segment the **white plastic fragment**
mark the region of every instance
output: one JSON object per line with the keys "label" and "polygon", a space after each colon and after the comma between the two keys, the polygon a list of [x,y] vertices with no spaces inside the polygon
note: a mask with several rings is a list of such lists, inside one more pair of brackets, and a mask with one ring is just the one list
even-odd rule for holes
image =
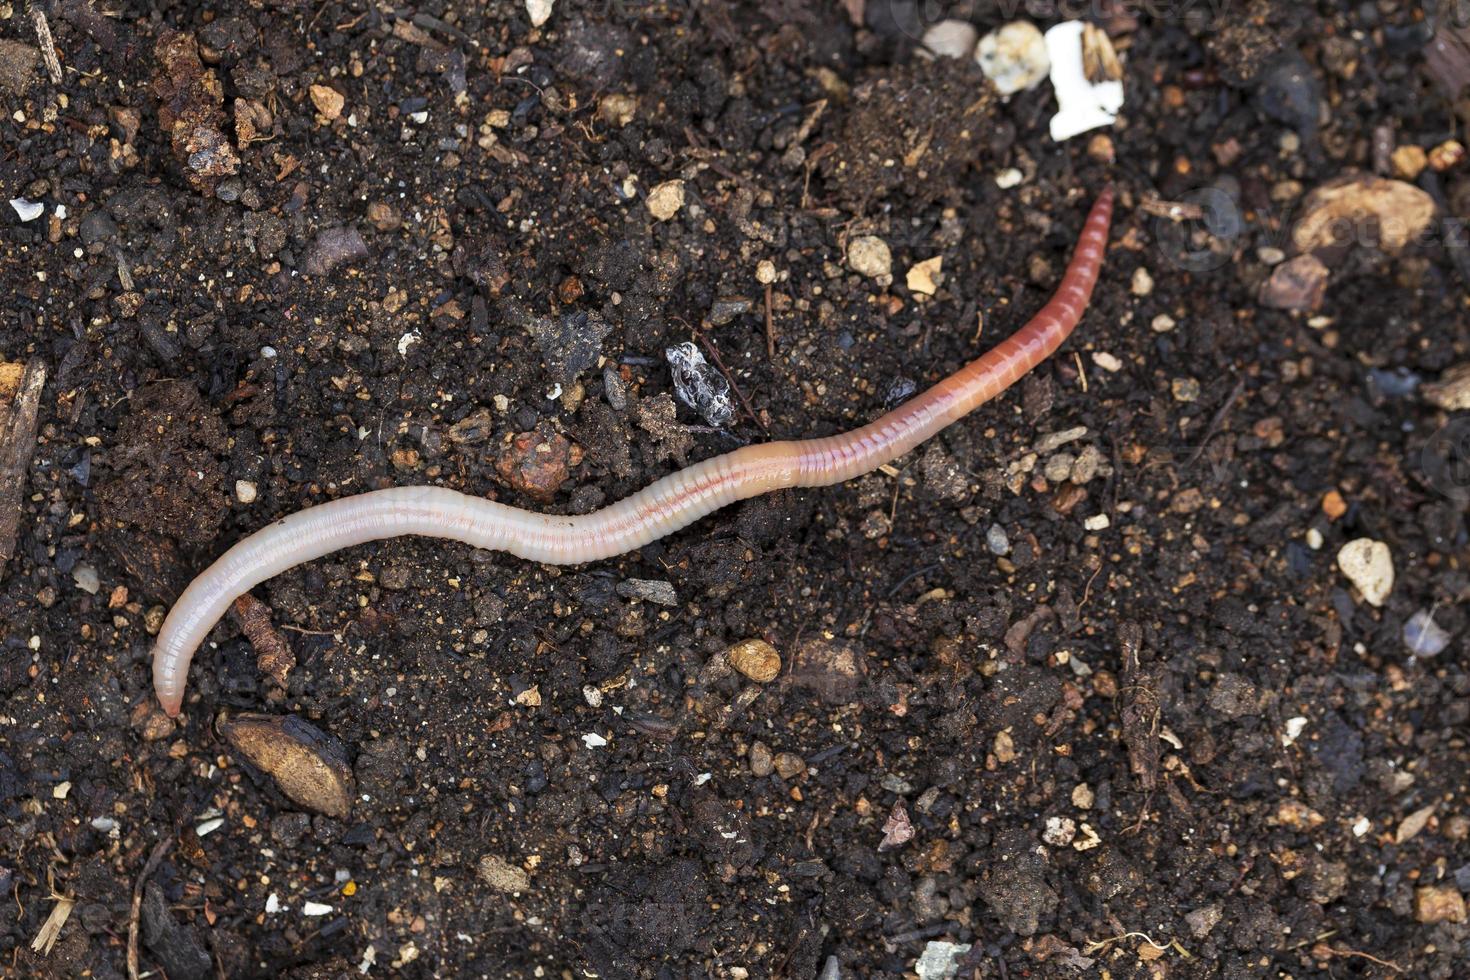
{"label": "white plastic fragment", "polygon": [[1003,97],[1034,88],[1047,77],[1051,62],[1047,40],[1036,26],[1028,21],[1017,20],[1003,25],[982,37],[976,48],[975,60]]}
{"label": "white plastic fragment", "polygon": [[41,216],[45,211],[44,203],[31,201],[24,198],[16,198],[9,201],[10,205],[14,209],[22,223],[31,221]]}
{"label": "white plastic fragment", "polygon": [[1402,632],[1404,643],[1415,657],[1435,657],[1450,644],[1451,634],[1434,621],[1434,611],[1430,609],[1420,609],[1414,613],[1404,625]]}
{"label": "white plastic fragment", "polygon": [[277,894],[273,892],[268,895],[265,906],[265,912],[268,914],[274,914],[280,912],[283,906],[281,904]]}
{"label": "white plastic fragment", "polygon": [[591,749],[605,746],[609,743],[606,738],[594,732],[582,735],[582,739],[588,748]]}
{"label": "white plastic fragment", "polygon": [[1050,119],[1050,133],[1054,141],[1061,142],[1093,129],[1112,125],[1124,101],[1124,89],[1121,81],[1088,82],[1085,72],[1082,41],[1085,24],[1079,20],[1057,24],[1046,32],[1045,39],[1050,58],[1050,75],[1060,110]]}

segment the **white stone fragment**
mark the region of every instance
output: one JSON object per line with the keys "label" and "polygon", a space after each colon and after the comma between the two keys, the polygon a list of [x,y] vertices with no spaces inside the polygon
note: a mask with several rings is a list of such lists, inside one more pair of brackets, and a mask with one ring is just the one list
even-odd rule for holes
{"label": "white stone fragment", "polygon": [[313,901],[306,901],[302,907],[302,914],[306,916],[315,917],[331,914],[333,911],[333,906]]}
{"label": "white stone fragment", "polygon": [[1337,558],[1338,566],[1348,580],[1355,586],[1366,602],[1375,607],[1381,606],[1391,592],[1394,582],[1394,570],[1390,550],[1385,543],[1366,538],[1360,538],[1349,542],[1340,549]]}
{"label": "white stone fragment", "polygon": [[553,11],[555,0],[526,0],[525,7],[532,26],[538,28],[544,25],[549,19]]}
{"label": "white stone fragment", "polygon": [[961,58],[969,56],[975,47],[978,33],[974,26],[963,20],[947,19],[935,23],[925,31],[921,41],[927,50],[938,56],[953,58]]}
{"label": "white stone fragment", "polygon": [[1052,56],[1048,49],[1048,40],[1033,23],[1018,20],[1005,24],[981,38],[976,48],[976,60],[983,72],[995,85],[1000,94],[1008,96],[1020,91],[1032,89],[1048,76]]}
{"label": "white stone fragment", "polygon": [[877,278],[891,274],[892,261],[889,247],[882,239],[875,236],[868,235],[855,238],[848,244],[847,263],[852,270],[870,278]]}

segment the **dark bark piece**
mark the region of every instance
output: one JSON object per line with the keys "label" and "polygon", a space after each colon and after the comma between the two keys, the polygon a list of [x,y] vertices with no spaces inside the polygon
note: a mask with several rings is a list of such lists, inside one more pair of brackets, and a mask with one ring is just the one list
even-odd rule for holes
{"label": "dark bark piece", "polygon": [[157,884],[149,883],[145,886],[142,910],[142,927],[144,944],[163,968],[170,980],[208,980],[214,975],[211,958],[201,943],[196,930],[179,922],[170,911],[161,889]]}
{"label": "dark bark piece", "polygon": [[4,577],[5,567],[14,551],[22,512],[21,506],[29,465],[36,441],[38,408],[47,373],[44,363],[39,358],[29,361],[13,388],[7,383],[4,375],[0,375],[0,580]]}
{"label": "dark bark piece", "polygon": [[1130,769],[1144,792],[1151,792],[1157,785],[1161,751],[1159,735],[1162,711],[1159,678],[1141,666],[1140,659],[1143,637],[1142,627],[1135,623],[1124,623],[1119,626],[1119,639],[1122,650],[1121,684],[1118,701],[1124,741],[1128,751]]}

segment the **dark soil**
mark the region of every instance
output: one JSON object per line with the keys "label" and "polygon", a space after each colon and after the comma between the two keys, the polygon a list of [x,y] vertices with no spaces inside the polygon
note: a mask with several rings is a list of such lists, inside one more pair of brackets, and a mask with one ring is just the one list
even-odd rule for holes
{"label": "dark soil", "polygon": [[[900,977],[934,941],[967,944],[960,976],[1465,977],[1469,960],[1470,804],[1464,495],[1424,469],[1424,447],[1451,417],[1414,390],[1470,355],[1465,246],[1438,235],[1391,255],[1366,245],[1337,251],[1320,310],[1263,308],[1257,293],[1306,193],[1345,172],[1385,173],[1395,145],[1435,147],[1458,133],[1468,105],[1423,69],[1434,18],[1407,2],[1135,4],[1103,21],[1121,52],[1128,102],[1116,127],[1057,145],[1049,85],[1002,102],[971,63],[919,61],[914,3],[868,0],[865,28],[838,2],[560,3],[539,32],[519,2],[150,4],[39,0],[62,58],[62,83],[49,82],[25,4],[0,4],[0,197],[44,202],[42,218],[0,217],[0,359],[49,367],[16,551],[0,575],[0,969],[19,976],[123,976],[135,920],[141,969],[159,976],[543,976]],[[1109,179],[1121,196],[1104,280],[1076,337],[1031,379],[894,466],[844,486],[757,498],[617,561],[561,570],[419,538],[360,547],[293,570],[256,589],[297,660],[279,690],[232,619],[196,656],[178,725],[152,708],[149,636],[183,584],[233,541],[300,507],[374,488],[429,482],[544,510],[581,513],[626,495],[679,465],[750,442],[834,433],[861,424],[1018,327],[1055,287],[1089,202]],[[343,752],[356,803],[340,820],[303,808],[226,741],[220,714],[296,715],[276,729]],[[721,431],[676,401],[664,351],[699,334],[749,401]],[[1362,536],[1388,544],[1398,580],[1381,609],[1367,604],[1335,567],[1339,547]],[[1416,177],[1449,217],[1470,218],[1470,170],[1457,163]],[[760,685],[729,669],[724,651],[755,637],[780,651],[782,675]],[[1437,658],[1413,658],[1401,635],[1411,614],[1429,608],[1454,639]],[[892,285],[847,270],[847,242],[878,235],[893,251]],[[907,269],[941,254],[944,282],[931,299],[905,287]],[[684,207],[660,222],[644,200],[666,181],[683,180]],[[1230,212],[1177,222],[1157,202],[1204,202],[1228,199]],[[49,954],[31,948],[58,904],[71,907]],[[975,2],[966,15],[986,31],[1018,5]],[[774,262],[769,336],[759,261]]]}

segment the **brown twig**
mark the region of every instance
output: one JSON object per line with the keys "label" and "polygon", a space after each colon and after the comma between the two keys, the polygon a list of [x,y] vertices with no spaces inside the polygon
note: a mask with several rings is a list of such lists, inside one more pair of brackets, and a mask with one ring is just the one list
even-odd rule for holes
{"label": "brown twig", "polygon": [[237,598],[230,608],[232,616],[256,651],[258,669],[280,687],[285,688],[289,674],[297,662],[290,645],[272,623],[270,609],[258,599],[247,593]]}
{"label": "brown twig", "polygon": [[772,285],[768,282],[765,286],[764,298],[765,328],[768,359],[774,362],[776,355],[776,341],[772,305]]}
{"label": "brown twig", "polygon": [[1405,972],[1402,967],[1391,961],[1384,960],[1365,952],[1343,948],[1332,947],[1323,942],[1313,946],[1312,952],[1325,960],[1328,956],[1349,957],[1358,957],[1363,958],[1401,974]]}
{"label": "brown twig", "polygon": [[138,945],[141,910],[144,888],[146,882],[156,870],[160,862],[174,843],[174,837],[170,835],[159,842],[152,851],[134,885],[131,904],[126,963],[130,980],[139,980],[139,960]]}
{"label": "brown twig", "polygon": [[1243,374],[1237,381],[1230,394],[1211,420],[1197,447],[1186,462],[1186,468],[1192,466],[1201,456],[1210,440],[1220,431],[1226,418],[1244,391],[1246,380]]}

